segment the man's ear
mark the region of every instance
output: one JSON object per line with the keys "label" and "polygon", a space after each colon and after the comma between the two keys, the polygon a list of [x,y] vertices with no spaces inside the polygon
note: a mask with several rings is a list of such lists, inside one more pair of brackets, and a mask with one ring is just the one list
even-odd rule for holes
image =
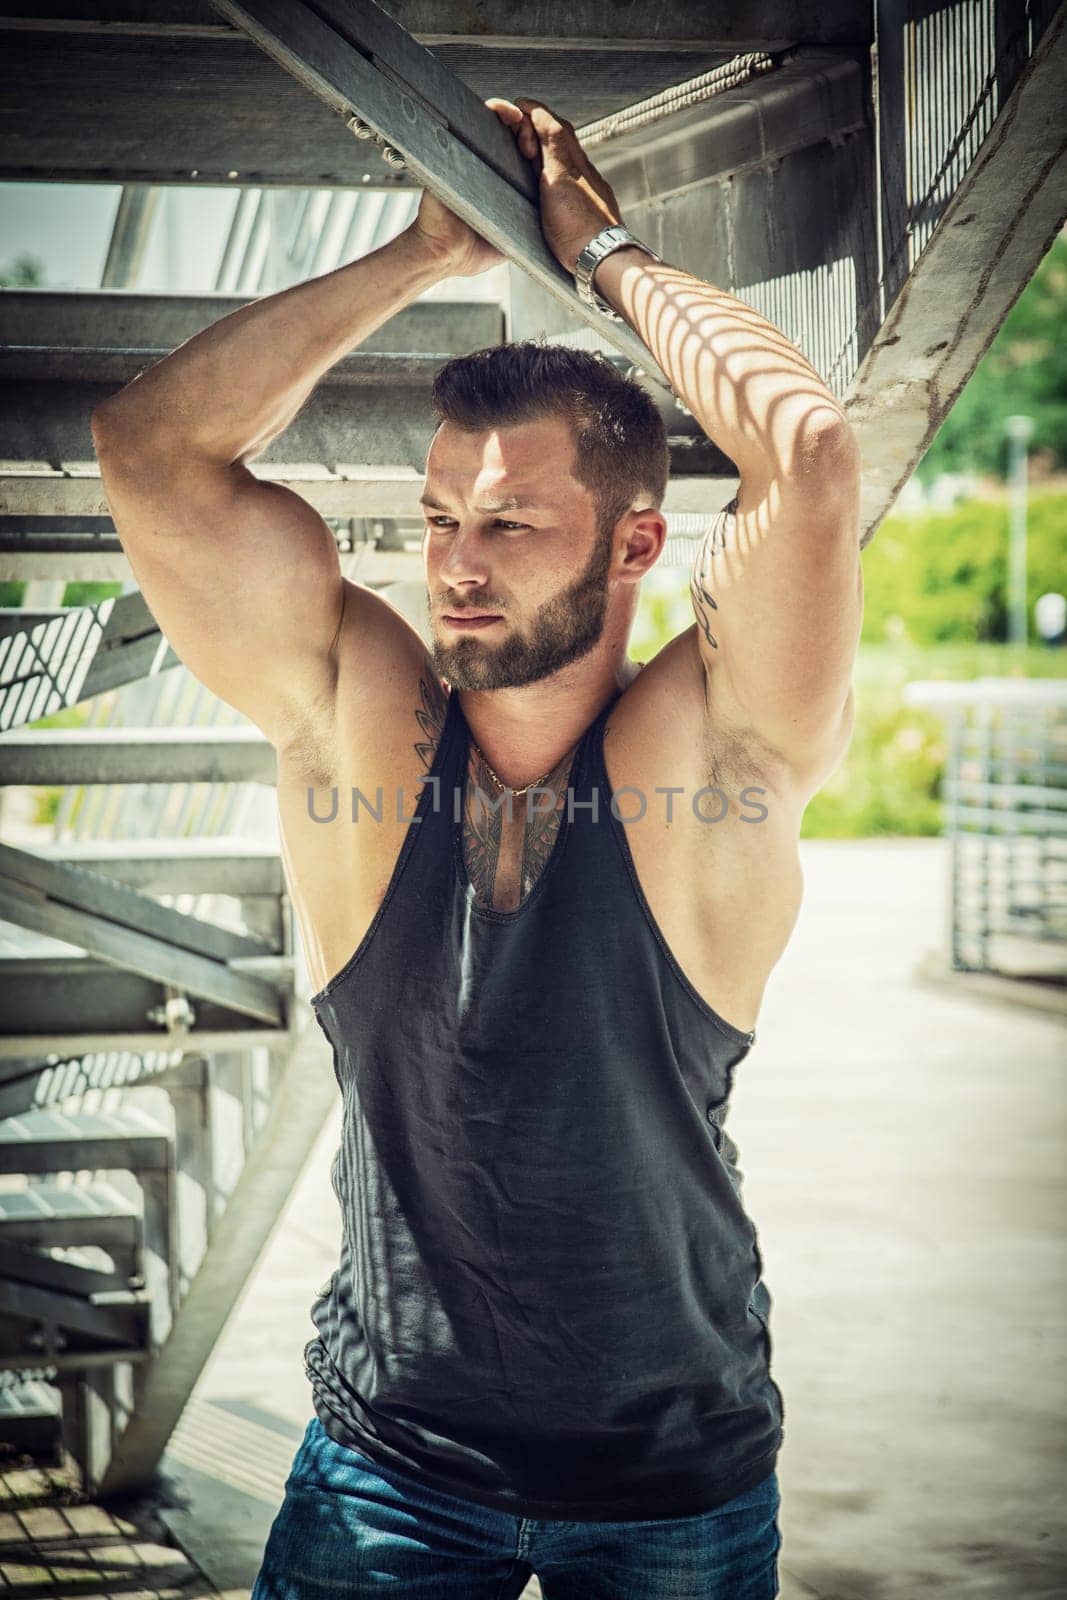
{"label": "man's ear", "polygon": [[623,541],[624,563],[617,576],[638,582],[655,564],[662,552],[667,532],[666,520],[662,512],[654,507],[647,506],[634,509],[624,514],[625,536]]}

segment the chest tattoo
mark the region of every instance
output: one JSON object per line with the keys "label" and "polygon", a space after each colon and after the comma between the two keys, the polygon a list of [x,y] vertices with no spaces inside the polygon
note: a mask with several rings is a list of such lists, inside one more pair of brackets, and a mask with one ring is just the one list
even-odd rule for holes
{"label": "chest tattoo", "polygon": [[557,840],[566,804],[566,790],[574,752],[568,752],[537,789],[511,798],[509,821],[508,794],[500,792],[478,752],[469,750],[467,783],[462,824],[462,848],[467,876],[479,906],[501,910],[514,910],[526,900],[550,859]]}

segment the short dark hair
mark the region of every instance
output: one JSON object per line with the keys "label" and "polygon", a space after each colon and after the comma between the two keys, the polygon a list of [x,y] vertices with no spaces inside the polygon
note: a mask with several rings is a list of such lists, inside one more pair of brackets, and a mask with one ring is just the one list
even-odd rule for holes
{"label": "short dark hair", "polygon": [[638,496],[645,494],[658,509],[665,495],[669,471],[666,428],[654,401],[639,383],[622,375],[601,354],[533,340],[496,345],[447,361],[434,378],[431,401],[438,425],[445,420],[464,430],[477,431],[557,416],[570,421],[576,441],[574,475],[593,495],[601,531],[610,530]]}

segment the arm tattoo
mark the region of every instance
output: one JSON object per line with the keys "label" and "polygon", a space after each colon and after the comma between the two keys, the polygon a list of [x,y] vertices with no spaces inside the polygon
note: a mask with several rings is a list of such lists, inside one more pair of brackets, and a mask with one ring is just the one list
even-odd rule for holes
{"label": "arm tattoo", "polygon": [[717,649],[718,645],[710,626],[711,612],[719,608],[708,587],[715,551],[726,547],[725,528],[737,511],[738,499],[737,495],[715,517],[698,553],[691,575],[690,591],[697,622],[703,637],[711,647]]}
{"label": "arm tattoo", "polygon": [[419,681],[419,689],[421,704],[415,713],[419,725],[426,737],[416,742],[416,748],[425,769],[429,771],[432,765],[444,723],[448,702],[448,698],[435,674],[424,672]]}

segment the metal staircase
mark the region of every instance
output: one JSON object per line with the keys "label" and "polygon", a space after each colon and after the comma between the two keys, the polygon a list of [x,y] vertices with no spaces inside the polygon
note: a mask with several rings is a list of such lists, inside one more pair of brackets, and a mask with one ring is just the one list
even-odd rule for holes
{"label": "metal staircase", "polygon": [[[666,566],[688,567],[708,517],[733,495],[737,474],[663,385],[631,333],[580,308],[542,243],[527,174],[480,97],[533,92],[581,127],[597,122],[595,154],[632,224],[664,257],[748,298],[803,348],[850,410],[866,459],[864,539],[873,533],[1063,220],[1064,8],[1047,0],[891,0],[812,7],[782,0],[725,7],[567,0],[525,10],[494,0],[471,7],[440,0],[269,5],[199,0],[36,7],[0,0],[8,64],[5,179],[122,185],[100,288],[0,290],[0,579],[28,582],[23,607],[0,612],[0,1392],[0,1440],[45,1452],[63,1440],[94,1493],[146,1484],[337,1093],[328,1051],[311,1015],[273,828],[273,752],[254,729],[195,682],[174,656],[134,586],[103,495],[88,423],[94,405],[175,346],[244,301],[361,256],[405,225],[425,181],[507,252],[508,306],[433,293],[335,366],[252,470],[295,486],[331,522],[347,575],[387,591],[419,623],[418,489],[428,433],[427,386],[442,359],[509,337],[540,335],[589,345],[643,375],[664,411],[673,450]],[[141,293],[137,277],[161,226],[173,243],[177,186],[229,186],[233,211],[205,292]],[[63,608],[62,587],[70,579],[118,580],[125,592],[87,607]],[[49,826],[29,820],[25,797],[41,785],[59,789]]]}
{"label": "metal staircase", "polygon": [[[336,1092],[328,1052],[294,984],[294,939],[269,803],[274,754],[259,734],[184,671],[132,583],[116,537],[96,519],[58,519],[21,538],[18,554],[60,571],[87,555],[93,577],[121,577],[128,592],[87,607],[62,606],[63,580],[31,578],[23,606],[0,616],[0,774],[7,793],[61,785],[51,830],[16,828],[21,844],[0,844],[0,1410],[0,1441],[45,1456],[64,1446],[80,1466],[86,1489],[103,1495],[143,1484],[151,1472],[314,1140]],[[128,187],[119,206],[101,293],[3,292],[6,375],[20,384],[5,438],[20,462],[91,457],[87,423],[94,399],[249,297],[369,249],[411,218],[412,194],[340,196],[241,190],[216,274],[237,294],[165,296],[118,292],[143,257],[160,191]],[[401,348],[365,351],[335,375],[343,398],[354,383],[388,381],[389,424],[417,409],[405,379],[421,384],[446,355],[502,336],[499,307],[488,304],[416,305],[392,331]],[[73,705],[83,712],[77,727],[27,726]],[[339,537],[358,538],[350,567],[369,551],[351,522],[338,522]],[[40,420],[62,393],[64,416]]]}

